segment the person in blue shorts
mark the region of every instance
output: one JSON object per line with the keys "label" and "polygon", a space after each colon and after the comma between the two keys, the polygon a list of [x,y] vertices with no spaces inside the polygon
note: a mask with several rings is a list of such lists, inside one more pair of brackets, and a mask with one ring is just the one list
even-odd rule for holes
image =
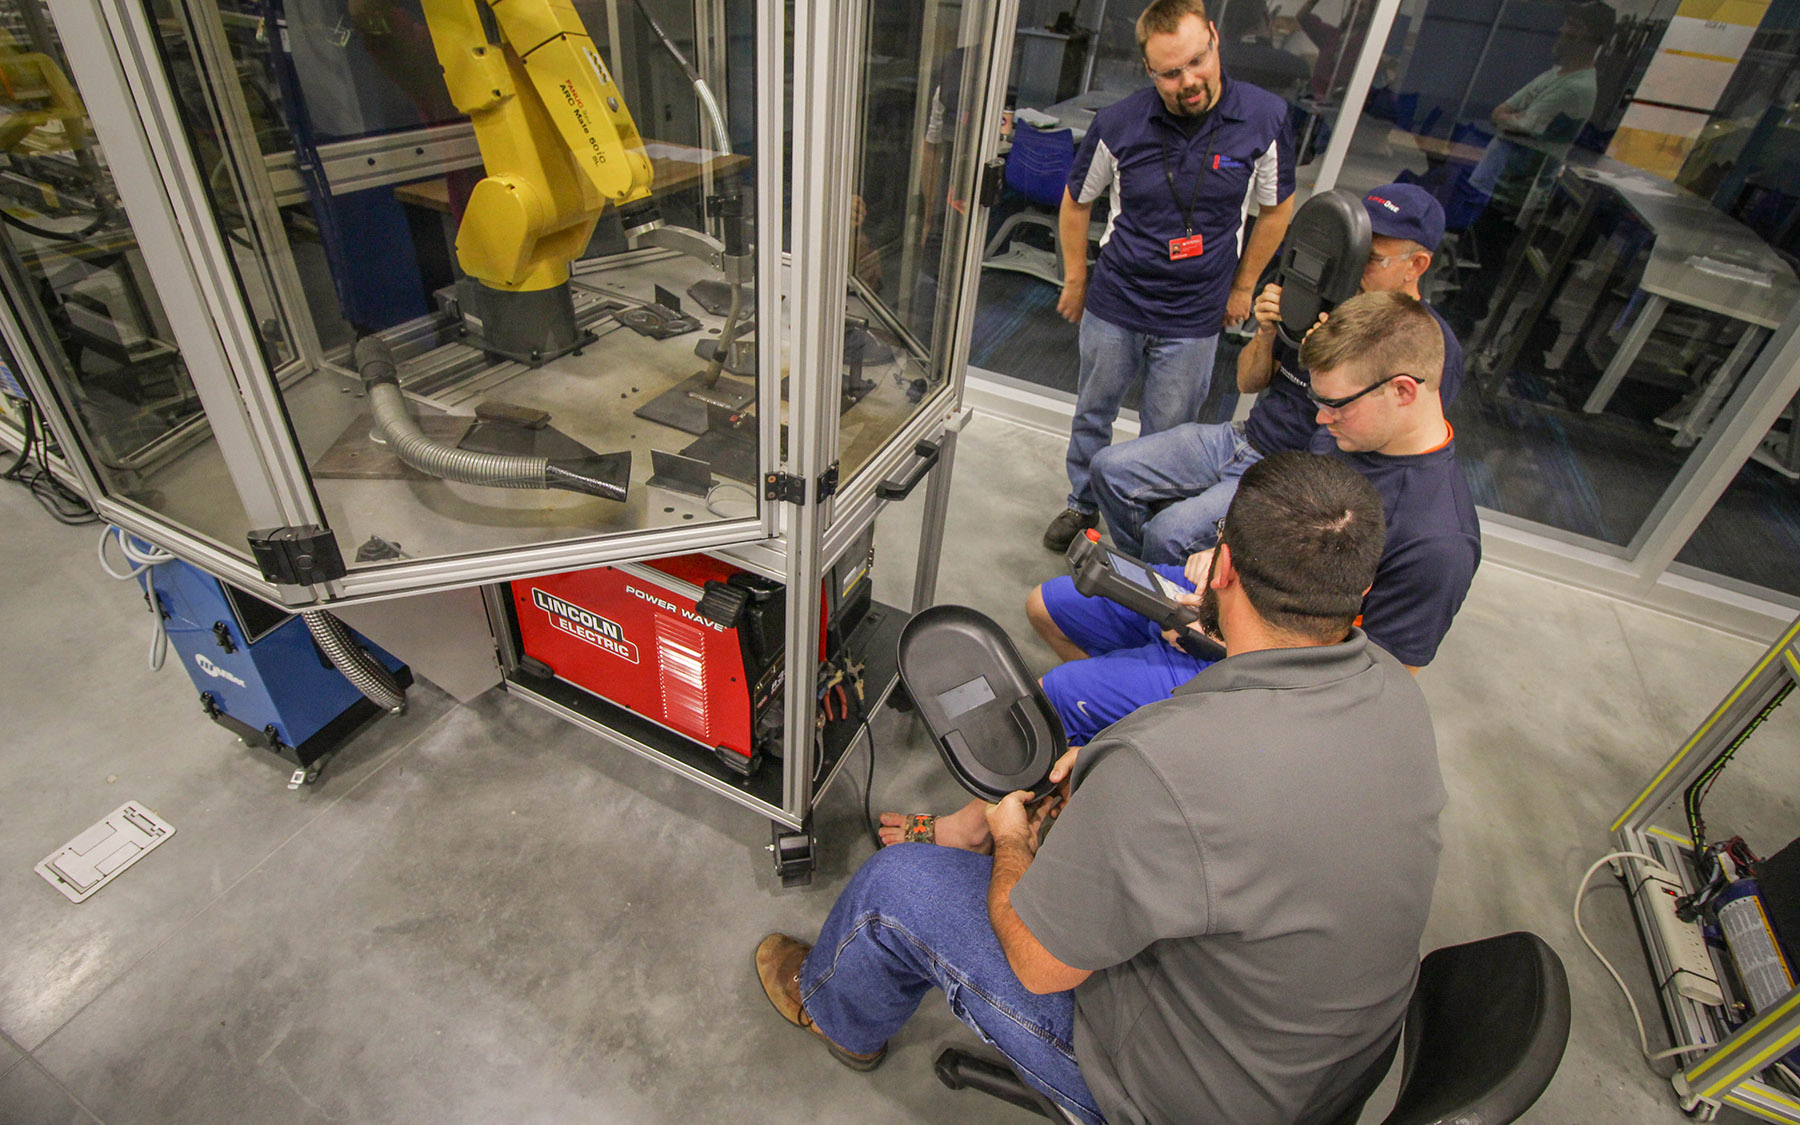
{"label": "person in blue shorts", "polygon": [[[1342,304],[1306,338],[1299,361],[1312,375],[1306,391],[1336,455],[1364,474],[1382,498],[1388,533],[1375,582],[1363,602],[1360,624],[1371,641],[1414,670],[1432,660],[1468,590],[1480,557],[1479,526],[1466,480],[1456,462],[1453,431],[1443,414],[1438,388],[1443,365],[1443,336],[1439,323],[1420,302],[1400,292],[1361,294]],[[1151,620],[1104,599],[1081,596],[1066,575],[1039,586],[1028,598],[1027,619],[1065,662],[1041,680],[1073,744],[1080,745],[1144,703],[1164,698],[1207,665],[1169,642]],[[1211,552],[1202,551],[1177,564],[1152,564],[1159,573],[1190,592],[1204,583]]]}
{"label": "person in blue shorts", "polygon": [[[1329,456],[1343,460],[1371,483],[1382,502],[1386,531],[1375,580],[1362,600],[1359,625],[1372,643],[1412,670],[1431,662],[1467,592],[1480,558],[1479,525],[1467,483],[1455,459],[1453,429],[1444,417],[1437,389],[1443,361],[1443,336],[1436,320],[1418,301],[1400,292],[1363,293],[1342,304],[1305,339],[1299,358],[1312,375],[1307,389],[1318,421],[1333,444]],[[1106,727],[1148,703],[1165,699],[1209,665],[1180,649],[1148,619],[1107,600],[1083,596],[1065,575],[1037,587],[1027,599],[1027,619],[1064,663],[1044,674],[1041,684],[1057,711],[1071,745],[1085,745]],[[881,813],[879,833],[884,844],[927,839],[956,847],[978,846],[986,834],[983,802],[976,800],[951,815]],[[1200,604],[1214,552],[1191,555],[1182,565],[1156,564],[1152,568],[1187,591],[1191,604]],[[1312,455],[1286,450],[1282,458]]]}
{"label": "person in blue shorts", "polygon": [[[1267,285],[1252,307],[1259,331],[1238,355],[1238,390],[1260,395],[1245,421],[1210,424],[1191,422],[1100,450],[1092,460],[1092,486],[1109,535],[1119,550],[1152,563],[1181,563],[1189,554],[1213,545],[1215,521],[1225,513],[1243,471],[1261,457],[1286,450],[1317,450],[1320,430],[1297,349],[1278,335],[1281,285]],[[1445,232],[1442,206],[1429,192],[1411,184],[1387,184],[1367,192],[1363,201],[1372,229],[1370,256],[1359,283],[1362,292],[1397,291],[1419,299],[1419,285]],[[1447,409],[1461,385],[1464,353],[1449,325],[1434,311],[1444,338],[1445,357],[1438,395]]]}

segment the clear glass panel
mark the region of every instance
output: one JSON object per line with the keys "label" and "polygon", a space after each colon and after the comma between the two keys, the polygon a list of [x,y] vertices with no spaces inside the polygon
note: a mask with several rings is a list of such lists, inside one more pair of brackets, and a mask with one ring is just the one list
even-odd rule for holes
{"label": "clear glass panel", "polygon": [[7,295],[14,316],[39,319],[43,339],[54,339],[58,350],[41,358],[61,410],[77,430],[107,492],[140,504],[244,554],[249,521],[228,477],[122,202],[43,0],[0,0],[0,180],[0,247],[29,287]]}
{"label": "clear glass panel", "polygon": [[1540,0],[1436,1],[1402,8],[1408,23],[1358,124],[1339,186],[1358,191],[1398,179],[1417,182],[1444,202],[1449,233],[1421,287],[1458,333],[1468,354],[1467,378],[1448,411],[1478,504],[1621,549],[1632,540],[1760,348],[1800,295],[1794,274],[1795,150],[1791,113],[1796,81],[1792,6],[1751,3],[1722,9],[1688,0],[1569,7]]}
{"label": "clear glass panel", "polygon": [[222,169],[208,177],[222,225],[246,215],[255,233],[232,239],[246,293],[265,287],[281,297],[303,362],[282,375],[282,398],[322,506],[345,551],[370,565],[658,527],[682,527],[757,514],[756,299],[754,0],[553,3],[549,0],[283,0],[143,0],[160,24],[190,28],[186,38],[163,37],[164,57],[196,152]]}
{"label": "clear glass panel", "polygon": [[1711,510],[1676,559],[1677,564],[1790,597],[1800,597],[1800,421],[1791,405]]}
{"label": "clear glass panel", "polygon": [[841,475],[848,481],[948,378],[941,359],[948,353],[956,318],[976,154],[982,129],[994,126],[969,111],[984,100],[989,61],[985,45],[994,13],[987,2],[952,3],[931,0],[917,5],[870,5],[861,111],[861,157],[853,210],[855,230],[844,354],[839,450]]}
{"label": "clear glass panel", "polygon": [[[1277,94],[1289,103],[1289,125],[1296,143],[1296,206],[1310,196],[1356,57],[1374,9],[1374,0],[1277,0],[1228,0],[1207,5],[1218,35],[1223,69],[1228,80],[1250,83]],[[1079,370],[1076,330],[1056,314],[1062,273],[1053,226],[1061,187],[1035,198],[1010,186],[989,218],[990,255],[981,276],[980,301],[971,349],[972,366],[1074,400]],[[1009,94],[1018,131],[1034,121],[1052,134],[1066,127],[1077,145],[1096,111],[1149,84],[1134,28],[1143,4],[1082,3],[1069,18],[1067,5],[1045,0],[1021,0]],[[1212,384],[1199,418],[1204,422],[1231,418],[1237,403],[1234,372],[1243,337],[1226,331],[1216,352]],[[1098,238],[1110,200],[1103,197],[1096,207],[1092,236]],[[1136,410],[1140,388],[1131,389],[1123,406]],[[1302,27],[1302,22],[1327,43],[1322,50]]]}
{"label": "clear glass panel", "polygon": [[[212,20],[213,11],[183,13],[169,0],[152,0],[151,7],[160,33],[157,40],[215,218],[227,241],[236,265],[240,291],[258,324],[257,337],[266,363],[277,368],[296,357],[295,331],[277,300],[273,265],[286,260],[269,255],[251,215],[253,192],[242,184],[250,169],[237,161],[261,157],[262,148],[275,146],[280,134],[279,104],[273,99],[263,21],[255,14],[260,5],[248,3],[229,6]],[[197,62],[204,53],[222,60],[243,59],[241,87],[223,87],[225,97],[209,99],[205,71]],[[239,137],[247,144],[241,156],[226,138]]]}

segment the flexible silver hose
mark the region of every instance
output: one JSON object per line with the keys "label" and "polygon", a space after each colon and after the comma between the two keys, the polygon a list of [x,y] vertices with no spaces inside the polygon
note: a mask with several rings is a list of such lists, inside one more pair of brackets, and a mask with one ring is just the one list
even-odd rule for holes
{"label": "flexible silver hose", "polygon": [[399,386],[395,360],[387,343],[375,335],[359,340],[352,355],[368,395],[372,416],[378,429],[404,463],[433,477],[486,486],[547,489],[548,458],[511,456],[464,450],[433,440],[421,431]]}
{"label": "flexible silver hose", "polygon": [[367,391],[374,421],[403,463],[434,477],[478,485],[517,488],[547,488],[548,459],[541,457],[511,456],[463,450],[434,440],[425,435],[410,412],[403,393],[397,385],[385,382],[368,385]]}
{"label": "flexible silver hose", "polygon": [[384,666],[354,641],[346,625],[333,614],[323,610],[310,610],[300,613],[312,636],[332,664],[370,701],[390,713],[402,713],[405,708],[405,694]]}
{"label": "flexible silver hose", "polygon": [[715,136],[716,152],[727,155],[733,151],[730,139],[721,110],[708,85],[703,79],[695,77],[692,83],[698,97],[706,111]]}
{"label": "flexible silver hose", "polygon": [[509,456],[460,449],[428,438],[415,421],[398,382],[397,366],[388,344],[373,334],[356,342],[352,357],[369,398],[371,414],[378,429],[404,463],[436,478],[494,487],[566,490],[623,502],[628,494],[631,457],[629,450],[599,455],[583,449],[581,455],[554,459],[535,456]]}

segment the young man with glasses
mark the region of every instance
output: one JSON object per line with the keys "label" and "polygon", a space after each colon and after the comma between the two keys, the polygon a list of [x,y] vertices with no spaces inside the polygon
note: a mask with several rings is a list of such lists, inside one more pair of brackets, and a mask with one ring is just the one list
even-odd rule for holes
{"label": "young man with glasses", "polygon": [[[1089,463],[1111,440],[1113,423],[1129,387],[1141,381],[1140,426],[1146,435],[1194,420],[1207,394],[1220,330],[1251,315],[1254,283],[1279,246],[1291,218],[1295,168],[1284,100],[1224,74],[1217,31],[1200,0],[1154,0],[1138,18],[1137,37],[1151,85],[1097,112],[1073,163],[1061,208],[1060,232],[1065,280],[1057,311],[1079,327],[1080,364],[1077,407],[1065,461],[1071,485],[1066,508],[1045,531],[1045,546],[1060,551],[1098,519]],[[1094,202],[1108,191],[1112,201],[1098,259],[1089,275],[1087,237]],[[1259,210],[1255,227],[1246,240],[1244,218],[1254,200]]]}
{"label": "young man with glasses", "polygon": [[[1192,422],[1101,450],[1092,461],[1093,488],[1110,537],[1122,551],[1153,563],[1178,563],[1213,544],[1212,524],[1227,508],[1242,471],[1261,457],[1285,450],[1315,448],[1320,434],[1298,350],[1278,336],[1281,287],[1269,284],[1258,296],[1254,309],[1260,330],[1238,357],[1239,391],[1261,394],[1245,421],[1210,424]],[[1367,193],[1363,201],[1372,227],[1371,252],[1360,283],[1363,292],[1401,292],[1418,299],[1420,283],[1444,234],[1444,213],[1437,199],[1415,184],[1386,184]],[[1446,407],[1460,388],[1464,352],[1447,323],[1433,310],[1443,335],[1444,365],[1439,390]]]}
{"label": "young man with glasses", "polygon": [[[1467,484],[1455,459],[1452,428],[1444,417],[1439,391],[1444,341],[1439,323],[1417,300],[1401,292],[1363,293],[1341,305],[1304,340],[1299,361],[1312,373],[1307,392],[1314,419],[1323,428],[1321,446],[1365,476],[1381,496],[1387,523],[1386,542],[1373,586],[1363,601],[1360,622],[1371,641],[1414,670],[1432,660],[1469,588],[1480,554],[1479,526]],[[1145,704],[1164,698],[1206,665],[1163,637],[1154,622],[1103,598],[1082,596],[1065,575],[1039,586],[1028,599],[1027,617],[1065,663],[1045,674],[1042,682],[1074,745]],[[1204,584],[1212,552],[1202,551],[1177,564],[1152,564],[1165,577],[1191,591]]]}
{"label": "young man with glasses", "polygon": [[863,864],[832,908],[815,945],[772,933],[756,949],[760,985],[782,1018],[814,1033],[842,1063],[870,1070],[933,986],[943,989],[952,1011],[1004,1054],[1021,1076],[1082,1121],[1232,1122],[1236,1125],[1287,1125],[1354,1117],[1360,1079],[1397,1034],[1412,991],[1441,848],[1436,820],[1446,800],[1424,697],[1409,675],[1351,624],[1384,544],[1380,498],[1365,480],[1335,459],[1293,452],[1257,464],[1245,477],[1205,583],[1202,611],[1230,654],[1168,698],[1125,719],[1053,769],[1062,789],[1029,811],[1015,792],[984,813],[984,849],[910,845],[886,848]]}
{"label": "young man with glasses", "polygon": [[[1313,373],[1307,394],[1331,458],[1351,466],[1375,488],[1385,515],[1385,538],[1374,581],[1362,599],[1359,624],[1370,641],[1413,670],[1431,662],[1466,594],[1480,558],[1479,525],[1436,388],[1444,353],[1438,321],[1411,296],[1392,292],[1361,294],[1339,306],[1302,344],[1301,359]],[[1207,667],[1141,615],[1100,597],[1084,597],[1066,575],[1038,586],[1027,599],[1027,619],[1063,662],[1040,680],[1073,745],[1084,745],[1112,723],[1177,691]],[[927,840],[953,847],[981,847],[988,841],[982,801],[945,815],[881,813],[882,841]],[[1205,590],[1216,552],[1209,550],[1193,554],[1182,565],[1152,564],[1157,572],[1188,591]],[[1203,594],[1189,594],[1190,604],[1204,605]]]}

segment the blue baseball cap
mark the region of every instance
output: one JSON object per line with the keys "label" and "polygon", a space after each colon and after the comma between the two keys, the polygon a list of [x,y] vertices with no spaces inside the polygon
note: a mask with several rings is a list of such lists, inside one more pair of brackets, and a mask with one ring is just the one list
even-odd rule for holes
{"label": "blue baseball cap", "polygon": [[1431,193],[1415,184],[1391,183],[1372,190],[1366,194],[1363,202],[1371,221],[1372,232],[1378,236],[1415,241],[1430,251],[1436,252],[1446,228],[1443,207]]}

